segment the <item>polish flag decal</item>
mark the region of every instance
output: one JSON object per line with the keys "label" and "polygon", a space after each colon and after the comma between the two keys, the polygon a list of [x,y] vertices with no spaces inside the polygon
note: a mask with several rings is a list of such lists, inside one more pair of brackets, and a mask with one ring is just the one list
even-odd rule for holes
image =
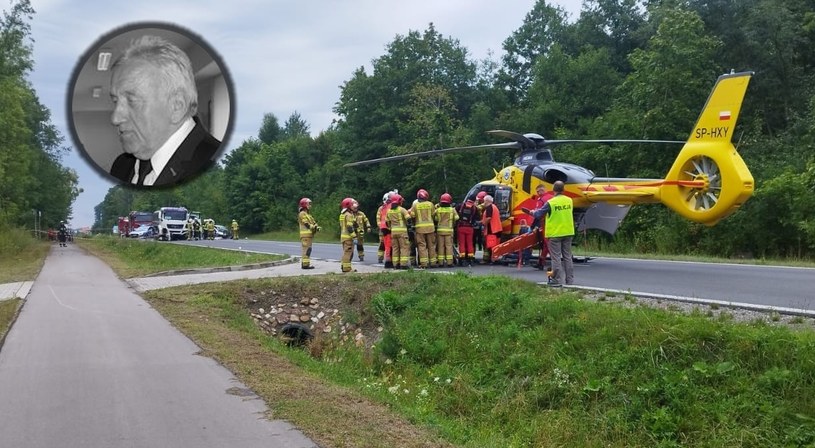
{"label": "polish flag decal", "polygon": [[719,120],[723,121],[730,120],[731,118],[731,112],[729,111],[720,111],[719,116]]}

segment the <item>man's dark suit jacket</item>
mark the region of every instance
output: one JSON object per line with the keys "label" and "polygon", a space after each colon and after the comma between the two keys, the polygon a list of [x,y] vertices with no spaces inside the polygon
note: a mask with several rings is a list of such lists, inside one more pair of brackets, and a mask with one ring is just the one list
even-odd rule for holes
{"label": "man's dark suit jacket", "polygon": [[[195,116],[195,126],[188,136],[176,150],[152,186],[164,186],[173,185],[199,173],[211,165],[213,156],[220,146],[221,142],[208,133]],[[135,174],[135,163],[136,159],[132,154],[124,153],[117,157],[110,170],[110,174],[127,184],[131,184],[133,178]]]}

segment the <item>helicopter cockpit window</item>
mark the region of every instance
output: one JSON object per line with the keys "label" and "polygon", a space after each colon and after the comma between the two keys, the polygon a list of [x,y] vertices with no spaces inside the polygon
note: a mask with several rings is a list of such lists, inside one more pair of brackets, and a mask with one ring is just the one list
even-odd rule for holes
{"label": "helicopter cockpit window", "polygon": [[552,161],[553,159],[551,152],[547,150],[548,151],[542,151],[538,152],[535,156],[536,161]]}
{"label": "helicopter cockpit window", "polygon": [[472,187],[468,192],[464,200],[470,200],[475,201],[477,194],[481,191],[486,191],[490,195],[494,197],[495,187],[494,185],[483,185],[479,183]]}
{"label": "helicopter cockpit window", "polygon": [[510,188],[502,187],[498,187],[494,194],[494,203],[498,208],[500,212],[501,221],[502,220],[508,219],[511,213],[510,207],[511,205],[511,197],[512,191]]}

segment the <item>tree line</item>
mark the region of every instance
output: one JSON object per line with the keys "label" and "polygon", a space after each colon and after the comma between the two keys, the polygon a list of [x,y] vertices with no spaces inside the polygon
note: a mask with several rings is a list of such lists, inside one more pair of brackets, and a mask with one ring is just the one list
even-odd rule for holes
{"label": "tree line", "polygon": [[[755,71],[733,140],[756,179],[755,194],[738,212],[711,228],[688,222],[660,206],[634,206],[615,237],[643,251],[749,256],[810,257],[815,249],[815,157],[815,101],[814,78],[815,13],[807,0],[585,0],[580,15],[572,20],[561,7],[539,0],[514,32],[503,41],[504,56],[476,61],[455,37],[443,35],[432,23],[425,30],[396,35],[382,55],[372,61],[373,71],[358,67],[342,85],[334,111],[340,119],[313,138],[308,125],[295,111],[281,127],[276,116],[267,113],[256,138],[250,138],[224,157],[220,165],[205,175],[175,190],[157,193],[137,193],[115,186],[96,210],[99,227],[111,226],[116,216],[143,206],[151,209],[172,203],[192,204],[221,221],[235,218],[248,233],[295,228],[296,202],[305,195],[314,201],[314,215],[328,229],[336,221],[341,199],[348,196],[356,198],[370,217],[385,192],[397,187],[411,201],[418,187],[428,189],[435,198],[445,191],[460,199],[474,183],[494,177],[494,170],[511,163],[514,155],[495,149],[344,169],[347,162],[454,146],[496,142],[485,131],[499,129],[538,133],[548,138],[686,139],[717,77],[733,69]],[[603,177],[664,177],[678,150],[674,147],[635,145],[595,146],[557,147],[554,158],[587,167]]]}
{"label": "tree line", "polygon": [[77,173],[61,165],[61,158],[67,149],[62,146],[63,138],[50,120],[50,111],[40,103],[38,96],[27,78],[33,67],[30,22],[35,12],[28,0],[22,0],[12,4],[8,11],[4,11],[0,24],[0,211],[0,227],[33,228],[35,219],[40,228],[56,227],[61,220],[67,221],[71,216],[73,202],[80,192]]}

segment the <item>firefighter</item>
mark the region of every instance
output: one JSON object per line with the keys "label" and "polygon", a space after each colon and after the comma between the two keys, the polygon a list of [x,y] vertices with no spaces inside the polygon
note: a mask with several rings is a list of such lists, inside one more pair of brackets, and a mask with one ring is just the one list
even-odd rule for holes
{"label": "firefighter", "polygon": [[201,239],[201,234],[202,228],[201,221],[197,218],[196,218],[193,223],[194,237],[195,241]]}
{"label": "firefighter", "polygon": [[313,269],[314,267],[310,262],[310,257],[312,250],[313,236],[322,229],[310,213],[310,209],[312,201],[308,198],[302,198],[299,202],[298,222],[299,226],[299,232],[301,243],[301,269]]}
{"label": "firefighter", "polygon": [[407,269],[410,262],[410,246],[408,238],[407,222],[410,216],[408,211],[401,206],[403,202],[402,196],[397,193],[390,194],[390,209],[388,209],[386,216],[388,230],[392,239],[392,259],[395,269]]}
{"label": "firefighter", "polygon": [[63,219],[63,221],[60,221],[58,232],[58,238],[60,247],[67,247],[66,240],[67,242],[68,236],[68,232],[66,224]]}
{"label": "firefighter", "polygon": [[186,239],[189,240],[193,240],[194,236],[194,223],[192,218],[188,218],[188,220],[185,226]]}
{"label": "firefighter", "polygon": [[364,261],[364,247],[363,245],[365,233],[371,233],[372,231],[371,223],[365,214],[359,208],[359,204],[355,201],[352,207],[357,225],[358,233],[356,240],[356,247],[359,261]]}
{"label": "firefighter", "polygon": [[458,246],[459,254],[459,266],[467,265],[472,267],[474,258],[475,253],[474,248],[474,228],[477,221],[477,210],[475,206],[475,201],[468,199],[458,206],[457,213],[459,217],[457,225]]}
{"label": "firefighter", "polygon": [[386,228],[385,223],[385,215],[387,212],[387,207],[389,200],[390,192],[384,194],[382,204],[378,208],[375,215],[375,218],[378,225],[379,246],[377,252],[378,260],[379,264],[384,262],[386,248],[385,245],[385,235],[382,230]]}
{"label": "firefighter", "polygon": [[417,190],[417,202],[415,202],[409,211],[410,215],[415,221],[415,235],[418,252],[419,264],[420,269],[428,268],[437,263],[435,250],[436,240],[434,222],[433,218],[434,214],[434,207],[433,203],[429,201],[429,193],[423,189]]}
{"label": "firefighter", "polygon": [[484,195],[484,208],[481,221],[483,225],[484,240],[485,242],[483,254],[483,261],[486,263],[491,263],[492,247],[500,243],[502,227],[500,216],[500,212],[498,208],[493,202],[493,197],[489,195]]}
{"label": "firefighter", "polygon": [[452,195],[445,193],[440,196],[440,204],[436,209],[434,215],[437,225],[436,234],[437,232],[437,255],[439,264],[443,267],[447,266],[454,267],[453,244],[453,235],[456,222],[459,220],[459,216],[455,209],[451,206],[452,202]]}
{"label": "firefighter", "polygon": [[211,218],[207,220],[206,226],[209,240],[214,240],[215,236],[215,224],[214,220]]}
{"label": "firefighter", "polygon": [[[542,271],[546,266],[546,259],[549,252],[548,249],[548,240],[544,237],[545,233],[545,226],[546,216],[543,215],[533,223],[533,231],[538,231],[539,243],[539,253],[538,262],[536,268]],[[536,201],[535,210],[539,210],[543,208],[546,203],[555,195],[551,192],[547,192],[544,184],[539,184],[536,189]]]}
{"label": "firefighter", "polygon": [[487,194],[487,191],[480,191],[476,196],[475,204],[476,216],[476,221],[474,225],[474,233],[473,240],[474,250],[479,250],[484,251],[484,228],[482,222],[483,211],[485,206],[484,203],[484,198]]}
{"label": "firefighter", "polygon": [[233,219],[231,224],[232,234],[232,239],[239,239],[239,227],[238,222],[234,219]]}
{"label": "firefighter", "polygon": [[341,203],[341,212],[339,217],[341,234],[341,240],[343,252],[341,263],[341,272],[353,272],[351,261],[353,256],[354,240],[357,236],[357,226],[355,216],[352,210],[355,200],[349,197],[344,199]]}

